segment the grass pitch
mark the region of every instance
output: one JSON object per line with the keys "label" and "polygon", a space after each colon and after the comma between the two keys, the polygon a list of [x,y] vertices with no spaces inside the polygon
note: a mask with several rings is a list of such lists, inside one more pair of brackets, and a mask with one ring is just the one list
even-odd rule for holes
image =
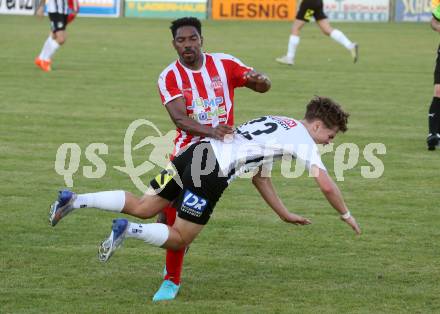
{"label": "grass pitch", "polygon": [[[113,215],[92,209],[79,210],[53,229],[47,225],[48,206],[56,197],[56,190],[64,186],[64,179],[53,170],[57,148],[64,143],[77,143],[81,149],[80,167],[73,177],[75,191],[82,192],[121,188],[140,194],[129,177],[112,167],[124,165],[123,144],[125,130],[132,121],[142,118],[152,121],[164,132],[173,128],[166,111],[161,105],[156,86],[157,76],[176,56],[171,44],[169,21],[134,19],[97,19],[79,18],[68,28],[68,43],[56,54],[52,73],[43,73],[32,64],[48,33],[48,21],[34,18],[1,15],[0,23],[0,313],[392,313],[436,313],[440,312],[439,259],[440,212],[437,203],[440,184],[439,153],[426,151],[427,112],[432,95],[432,79],[438,36],[425,24],[333,24],[360,44],[360,62],[354,66],[347,51],[310,25],[304,28],[295,66],[290,68],[275,64],[274,59],[285,52],[290,23],[204,22],[205,50],[212,52],[228,52],[269,75],[273,82],[272,91],[262,95],[243,89],[236,91],[236,123],[264,114],[283,114],[301,118],[307,101],[315,94],[330,96],[341,103],[351,114],[348,133],[338,137],[335,147],[342,143],[355,143],[361,150],[359,164],[344,173],[345,180],[339,183],[349,207],[365,232],[359,238],[339,219],[310,178],[286,179],[277,174],[273,180],[289,209],[312,219],[312,226],[297,227],[281,222],[262,201],[248,180],[241,179],[234,183],[219,203],[209,224],[192,246],[185,263],[181,292],[174,302],[154,305],[150,300],[160,283],[165,252],[137,241],[127,241],[107,265],[99,263],[96,254],[98,244],[109,232]],[[364,179],[360,167],[369,165],[362,156],[362,149],[372,142],[385,143],[387,155],[379,155],[385,166],[384,175],[377,179]],[[84,155],[89,143],[106,143],[109,154],[101,156],[108,168],[101,179],[89,179],[83,176],[83,167],[92,165]],[[134,153],[135,165],[142,163],[148,155],[148,148]],[[333,154],[323,157],[329,169],[333,170]],[[156,168],[141,178],[145,182],[157,172]],[[148,134],[139,132],[139,139]]]}

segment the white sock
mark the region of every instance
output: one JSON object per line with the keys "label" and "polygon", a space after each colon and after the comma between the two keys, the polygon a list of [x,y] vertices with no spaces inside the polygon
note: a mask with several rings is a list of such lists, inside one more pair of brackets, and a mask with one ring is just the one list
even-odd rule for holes
{"label": "white sock", "polygon": [[296,49],[300,41],[300,37],[295,35],[290,35],[288,44],[287,57],[293,59],[294,59],[296,51]]}
{"label": "white sock", "polygon": [[50,47],[51,36],[49,34],[49,36],[46,40],[40,53],[39,58],[43,60],[47,61],[51,58],[48,57],[49,52],[51,48]]}
{"label": "white sock", "polygon": [[344,46],[346,49],[350,50],[354,48],[354,43],[349,40],[342,32],[336,29],[335,29],[330,33],[330,37],[340,44]]}
{"label": "white sock", "polygon": [[141,224],[129,222],[129,224],[126,236],[132,238],[134,238],[142,240],[149,244],[160,247],[166,242],[169,236],[169,228],[164,224],[159,223]]}
{"label": "white sock", "polygon": [[46,41],[40,54],[40,59],[47,61],[51,59],[54,54],[58,49],[61,46],[50,36],[49,36]]}
{"label": "white sock", "polygon": [[78,208],[91,207],[108,211],[116,212],[120,213],[125,205],[125,192],[121,190],[116,191],[108,191],[93,193],[83,194],[79,194],[73,204],[73,208]]}

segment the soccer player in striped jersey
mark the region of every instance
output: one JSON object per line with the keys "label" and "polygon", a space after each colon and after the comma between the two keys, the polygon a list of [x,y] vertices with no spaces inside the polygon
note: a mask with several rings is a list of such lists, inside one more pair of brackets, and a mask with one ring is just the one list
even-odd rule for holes
{"label": "soccer player in striped jersey", "polygon": [[[51,31],[43,46],[39,56],[35,60],[35,64],[42,70],[46,72],[51,71],[52,57],[59,48],[59,47],[65,43],[67,34],[66,31],[67,24],[73,21],[79,10],[78,0],[48,0],[47,5],[47,9],[50,21]],[[46,0],[41,0],[40,4],[35,13],[39,16],[43,16]]]}
{"label": "soccer player in striped jersey", "polygon": [[[440,44],[437,50],[437,54],[436,65],[434,73],[434,95],[429,109],[428,118],[428,123],[429,131],[427,139],[428,150],[434,151],[440,142],[440,75]],[[432,0],[431,4],[432,6],[432,13],[431,26],[434,31],[440,33],[440,0]]]}
{"label": "soccer player in striped jersey", "polygon": [[288,47],[286,55],[276,59],[277,62],[289,65],[293,65],[297,47],[300,42],[300,32],[303,26],[310,21],[313,17],[323,34],[327,35],[350,51],[354,63],[356,63],[358,59],[358,44],[351,42],[344,33],[337,29],[332,28],[326,15],[323,10],[323,0],[302,0],[295,19],[293,23],[288,43]]}
{"label": "soccer player in striped jersey", "polygon": [[290,212],[279,197],[271,181],[269,170],[275,160],[287,157],[299,159],[313,176],[322,193],[339,214],[341,220],[354,230],[356,234],[362,233],[359,226],[346,205],[339,189],[328,173],[319,155],[317,144],[325,145],[331,143],[339,131],[343,132],[347,130],[348,114],[336,103],[327,97],[315,97],[309,102],[304,118],[300,120],[282,116],[264,116],[247,122],[238,127],[231,141],[226,142],[216,139],[206,139],[186,147],[175,157],[170,165],[152,180],[149,188],[142,198],[138,198],[130,193],[122,191],[108,191],[78,195],[68,190],[62,191],[58,200],[52,206],[50,218],[52,226],[74,209],[92,207],[107,211],[124,213],[140,218],[149,218],[154,216],[172,201],[178,209],[178,216],[173,226],[157,223],[141,224],[122,219],[114,219],[110,236],[102,242],[99,251],[99,259],[104,262],[108,260],[126,237],[139,239],[158,247],[175,250],[182,250],[195,239],[208,222],[216,204],[224,191],[239,174],[252,171],[256,172],[252,180],[258,192],[275,213],[285,222],[300,225],[310,225],[310,220]]}
{"label": "soccer player in striped jersey", "polygon": [[[233,56],[222,53],[206,53],[202,52],[203,39],[200,20],[192,17],[178,19],[172,22],[171,29],[173,38],[172,42],[179,58],[164,69],[158,80],[158,84],[161,100],[177,128],[174,151],[171,158],[183,148],[205,137],[220,139],[233,132],[232,127],[234,123],[234,88],[245,87],[261,93],[267,92],[271,86],[271,82],[267,76],[255,71]],[[181,274],[185,250],[167,250],[166,265],[166,273],[163,283],[153,298],[156,301],[174,299],[180,287]],[[160,220],[171,225],[175,222],[176,209],[171,206],[165,208]]]}

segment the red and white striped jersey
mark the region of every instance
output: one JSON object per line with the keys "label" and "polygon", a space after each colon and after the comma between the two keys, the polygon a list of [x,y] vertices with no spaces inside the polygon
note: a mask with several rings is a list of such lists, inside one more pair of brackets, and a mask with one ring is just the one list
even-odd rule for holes
{"label": "red and white striped jersey", "polygon": [[[165,105],[177,98],[181,97],[185,98],[187,115],[191,118],[203,124],[215,127],[219,124],[225,124],[233,126],[234,122],[233,103],[234,105],[234,88],[241,87],[247,82],[243,74],[253,69],[245,65],[238,59],[230,55],[221,53],[203,53],[204,62],[201,68],[196,71],[187,68],[181,64],[179,60],[172,63],[160,74],[158,81],[158,85],[162,103]],[[189,144],[199,141],[202,137],[189,134],[183,130],[176,128],[177,133],[174,142],[174,146],[173,156],[182,148]]]}

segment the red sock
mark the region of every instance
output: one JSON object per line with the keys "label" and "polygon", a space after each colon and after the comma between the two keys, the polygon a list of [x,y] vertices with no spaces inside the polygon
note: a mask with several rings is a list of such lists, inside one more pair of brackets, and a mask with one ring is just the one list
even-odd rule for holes
{"label": "red sock", "polygon": [[[167,274],[164,279],[166,280],[170,280],[176,284],[176,286],[180,284],[182,268],[183,266],[183,261],[185,253],[185,248],[177,251],[171,250],[167,250],[166,259],[166,266]],[[164,210],[167,220],[167,225],[171,226],[174,224],[176,216],[176,209],[169,205]]]}

